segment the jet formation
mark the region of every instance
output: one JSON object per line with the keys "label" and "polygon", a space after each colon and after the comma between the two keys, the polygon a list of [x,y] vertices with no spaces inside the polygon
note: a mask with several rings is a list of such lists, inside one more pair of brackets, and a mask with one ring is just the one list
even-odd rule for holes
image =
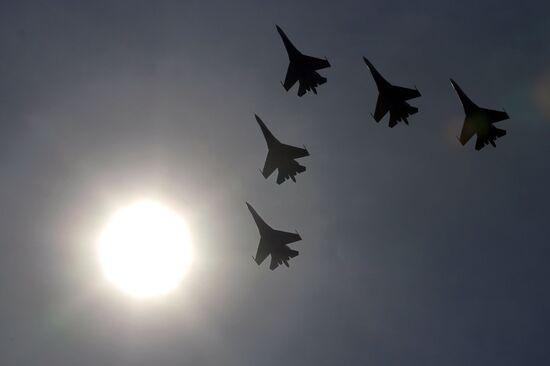
{"label": "jet formation", "polygon": [[[506,112],[487,109],[477,106],[464,92],[452,78],[451,83],[459,98],[465,113],[465,118],[460,136],[456,137],[463,146],[474,136],[478,136],[474,147],[478,151],[489,144],[496,148],[495,140],[506,135],[506,130],[497,128],[493,124],[510,118]],[[408,118],[418,112],[418,108],[409,104],[408,101],[422,96],[417,88],[409,88],[393,85],[384,78],[367,58],[362,57],[372,75],[379,93],[373,117],[378,124],[389,112],[389,127],[393,128],[401,121],[408,125]],[[295,84],[299,83],[297,95],[301,97],[310,91],[317,95],[317,88],[328,80],[316,71],[332,66],[327,60],[302,54],[292,43],[280,27],[276,27],[288,54],[289,62],[285,80],[282,84],[285,90],[289,91]],[[260,127],[267,144],[268,151],[264,166],[260,171],[266,180],[276,169],[278,172],[276,181],[279,185],[291,178],[296,183],[296,176],[307,169],[295,160],[309,155],[308,149],[296,147],[282,143],[275,137],[260,118],[255,114],[256,120]],[[247,202],[247,206],[258,228],[261,237],[254,261],[259,265],[271,254],[271,262],[269,268],[273,270],[282,264],[289,266],[288,261],[297,256],[299,252],[288,247],[288,244],[301,240],[300,234],[286,232],[273,229],[261,218],[251,205]]]}
{"label": "jet formation", "polygon": [[330,67],[330,63],[325,59],[321,59],[302,54],[292,43],[280,27],[276,26],[278,32],[282,39],[288,55],[289,60],[289,64],[286,75],[285,80],[282,84],[286,91],[290,90],[299,81],[298,96],[301,97],[308,91],[313,91],[314,94],[318,94],[316,88],[320,85],[326,83],[327,79],[319,74],[317,71],[318,70]]}

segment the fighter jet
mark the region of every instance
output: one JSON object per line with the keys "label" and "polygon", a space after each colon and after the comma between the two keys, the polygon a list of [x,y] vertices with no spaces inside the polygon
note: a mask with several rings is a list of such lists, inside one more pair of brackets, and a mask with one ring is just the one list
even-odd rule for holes
{"label": "fighter jet", "polygon": [[416,98],[421,96],[420,92],[416,89],[411,89],[403,87],[395,86],[386,81],[370,62],[364,56],[363,59],[368,67],[376,83],[379,94],[374,115],[371,114],[377,123],[389,112],[390,113],[389,122],[389,127],[393,128],[398,122],[402,120],[408,125],[408,117],[418,112],[418,108],[412,106],[407,103],[407,100]]}
{"label": "fighter jet", "polygon": [[496,147],[495,140],[506,135],[506,130],[500,129],[493,126],[494,123],[504,120],[509,119],[508,114],[504,111],[499,111],[491,110],[479,107],[473,102],[469,98],[463,91],[455,81],[451,79],[451,83],[455,90],[462,104],[466,116],[464,122],[460,137],[456,137],[462,145],[466,144],[475,133],[477,137],[475,148],[478,151],[490,143],[494,147]]}
{"label": "fighter jet", "polygon": [[280,184],[289,178],[296,182],[295,176],[300,173],[304,172],[307,169],[294,160],[296,159],[310,155],[306,148],[300,148],[284,144],[274,137],[262,120],[256,115],[255,116],[256,120],[260,126],[266,140],[268,148],[268,154],[263,169],[264,170],[259,170],[266,179],[278,168],[277,184]]}
{"label": "fighter jet", "polygon": [[273,270],[283,263],[289,268],[288,260],[297,256],[299,252],[288,247],[287,244],[302,240],[298,233],[292,233],[276,230],[270,227],[258,214],[251,205],[247,202],[247,206],[255,221],[260,234],[260,240],[256,255],[253,259],[259,266],[270,254],[271,256],[270,270]]}
{"label": "fighter jet", "polygon": [[293,87],[296,82],[299,82],[298,96],[300,97],[310,90],[317,94],[316,87],[325,83],[328,80],[315,71],[318,70],[330,67],[328,60],[313,57],[302,54],[291,42],[283,31],[279,26],[275,26],[282,39],[290,61],[284,83],[282,84],[286,91]]}

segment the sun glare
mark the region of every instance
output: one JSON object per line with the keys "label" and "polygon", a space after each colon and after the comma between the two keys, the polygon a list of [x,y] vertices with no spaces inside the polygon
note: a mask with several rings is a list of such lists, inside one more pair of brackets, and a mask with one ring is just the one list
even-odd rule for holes
{"label": "sun glare", "polygon": [[102,270],[108,280],[122,291],[134,297],[143,298],[156,297],[170,292],[176,289],[187,269],[191,258],[188,232],[184,221],[172,210],[155,201],[142,201],[121,209],[112,216],[100,236],[99,243],[99,257]]}

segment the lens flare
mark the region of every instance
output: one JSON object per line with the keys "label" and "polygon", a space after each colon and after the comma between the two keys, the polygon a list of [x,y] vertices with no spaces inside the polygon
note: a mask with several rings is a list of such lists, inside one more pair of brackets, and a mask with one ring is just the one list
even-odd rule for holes
{"label": "lens flare", "polygon": [[534,93],[535,101],[536,103],[547,119],[550,119],[550,69],[549,69],[541,75],[539,79],[535,84]]}
{"label": "lens flare", "polygon": [[120,210],[114,214],[108,222],[99,239],[99,259],[102,270],[107,279],[118,288],[131,296],[141,298],[154,297],[168,293],[176,289],[183,277],[189,265],[191,259],[189,234],[184,221],[172,210],[155,201],[141,201]]}

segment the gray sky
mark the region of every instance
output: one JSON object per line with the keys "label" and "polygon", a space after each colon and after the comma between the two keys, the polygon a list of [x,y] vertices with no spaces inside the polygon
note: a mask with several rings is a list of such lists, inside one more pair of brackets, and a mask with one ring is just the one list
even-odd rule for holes
{"label": "gray sky", "polygon": [[[434,1],[402,1],[220,2],[192,1],[2,1],[0,5],[0,203],[0,363],[4,365],[384,365],[546,365],[550,363],[549,207],[550,101],[550,5],[543,1]],[[196,260],[177,293],[162,302],[135,303],[106,285],[98,269],[94,246],[99,230],[115,207],[142,197],[156,197],[182,213],[191,229]],[[453,76],[474,101],[487,108],[506,109],[512,118],[500,124],[509,134],[478,153],[472,143],[462,148],[453,136],[459,134],[464,114],[448,79]],[[420,110],[408,127],[402,124],[392,129],[372,121],[377,92],[361,56],[367,56],[392,83],[418,87],[423,96],[415,101]],[[333,66],[321,73],[329,79],[315,94],[298,98],[294,89],[287,94],[278,82],[284,78],[288,59],[274,25],[279,24],[303,53],[328,58]],[[251,261],[260,237],[244,202],[249,200],[269,223],[278,229],[299,230],[304,240],[292,246],[301,251],[288,268],[272,271]],[[308,171],[280,186],[260,175],[267,149],[253,114],[257,113],[283,142],[307,146],[312,156],[302,160]]]}

